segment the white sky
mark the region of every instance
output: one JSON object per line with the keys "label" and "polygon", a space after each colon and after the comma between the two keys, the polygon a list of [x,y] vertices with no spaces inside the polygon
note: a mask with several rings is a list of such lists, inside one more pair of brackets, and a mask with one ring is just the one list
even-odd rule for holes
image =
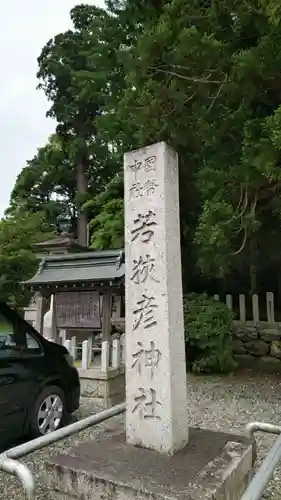
{"label": "white sky", "polygon": [[42,48],[51,37],[71,27],[69,12],[73,6],[83,3],[102,5],[104,0],[11,0],[7,2],[1,1],[0,10],[1,27],[0,34],[0,55],[1,67],[0,90],[0,149],[1,159],[0,170],[1,174],[0,191],[0,218],[9,204],[10,194],[18,175],[25,164],[26,160],[32,159],[38,147],[43,146],[55,128],[55,122],[45,117],[49,104],[45,98],[43,91],[36,90],[37,82],[36,76],[37,70],[37,58],[40,54]]}

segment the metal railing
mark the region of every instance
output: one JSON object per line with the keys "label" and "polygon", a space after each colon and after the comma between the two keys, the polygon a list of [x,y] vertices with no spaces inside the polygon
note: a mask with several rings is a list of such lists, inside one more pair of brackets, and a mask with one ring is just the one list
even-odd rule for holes
{"label": "metal railing", "polygon": [[[29,500],[35,500],[35,491],[36,485],[34,476],[26,465],[20,463],[17,459],[22,457],[65,438],[69,437],[75,433],[95,425],[115,416],[125,412],[126,404],[122,403],[72,424],[46,435],[12,448],[0,454],[0,470],[15,476],[19,479],[27,494]],[[278,438],[251,481],[241,500],[260,500],[276,468],[281,460],[281,426],[258,422],[252,422],[245,427],[247,437],[252,438],[256,432],[264,432],[279,435]]]}
{"label": "metal railing", "polygon": [[1,454],[0,455],[0,471],[8,473],[17,477],[20,481],[27,494],[29,500],[34,500],[35,496],[35,487],[36,489],[35,478],[27,466],[15,460],[56,442],[65,438],[69,437],[75,433],[95,425],[109,419],[110,418],[125,412],[125,402],[103,411],[50,433],[10,449]]}
{"label": "metal railing", "polygon": [[247,489],[240,500],[260,500],[269,482],[273,475],[276,468],[281,460],[281,426],[276,426],[276,425],[258,422],[252,422],[246,426],[246,435],[251,439],[255,433],[260,432],[275,434],[279,435],[279,436],[258,470],[251,481]]}

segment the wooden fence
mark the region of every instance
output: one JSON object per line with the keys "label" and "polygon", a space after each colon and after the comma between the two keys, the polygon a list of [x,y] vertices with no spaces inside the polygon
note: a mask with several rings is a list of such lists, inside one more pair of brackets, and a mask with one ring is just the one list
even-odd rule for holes
{"label": "wooden fence", "polygon": [[[77,340],[75,336],[70,339],[63,342],[64,345],[68,350],[77,366],[83,370],[94,369],[98,369],[103,372],[107,372],[111,369],[117,370],[123,367],[125,363],[125,357],[124,334],[118,339],[112,340],[112,343],[105,341],[101,342],[100,347],[96,346],[94,348],[90,339],[84,341],[79,345],[77,344]],[[53,339],[47,339],[51,341]]]}
{"label": "wooden fence", "polygon": [[276,313],[274,305],[274,294],[271,292],[266,292],[265,297],[254,293],[251,297],[244,294],[240,294],[237,296],[228,293],[224,298],[218,295],[214,295],[214,299],[224,301],[229,309],[235,313],[235,319],[244,323],[248,321],[255,323],[262,321],[267,321],[268,323],[272,323],[276,322]]}

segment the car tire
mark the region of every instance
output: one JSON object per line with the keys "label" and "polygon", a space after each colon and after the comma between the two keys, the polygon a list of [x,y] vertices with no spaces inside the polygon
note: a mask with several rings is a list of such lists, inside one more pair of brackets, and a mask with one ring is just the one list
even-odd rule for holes
{"label": "car tire", "polygon": [[35,401],[31,410],[29,422],[30,428],[30,433],[33,438],[41,436],[58,429],[63,426],[67,416],[66,411],[66,404],[64,392],[58,386],[47,386],[40,392]]}

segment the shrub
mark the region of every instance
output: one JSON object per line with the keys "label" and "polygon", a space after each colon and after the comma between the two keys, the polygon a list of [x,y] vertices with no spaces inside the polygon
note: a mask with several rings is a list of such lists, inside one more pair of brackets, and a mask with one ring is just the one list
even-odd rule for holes
{"label": "shrub", "polygon": [[194,372],[217,373],[226,373],[231,371],[237,366],[232,356],[232,325],[233,315],[224,304],[209,297],[205,294],[200,295],[196,294],[190,294],[184,297],[184,314],[185,336],[187,367]]}

